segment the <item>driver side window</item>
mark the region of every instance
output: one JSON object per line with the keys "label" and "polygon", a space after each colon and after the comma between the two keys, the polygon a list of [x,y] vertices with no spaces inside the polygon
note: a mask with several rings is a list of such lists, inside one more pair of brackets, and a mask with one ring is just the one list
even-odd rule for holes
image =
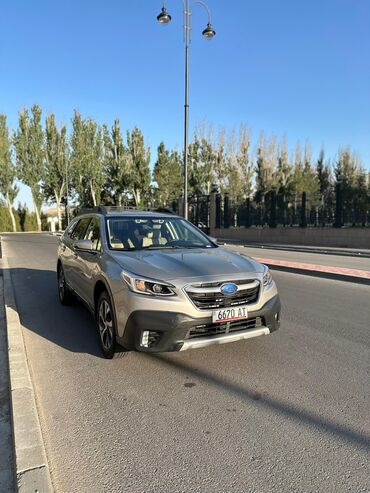
{"label": "driver side window", "polygon": [[101,249],[101,243],[100,228],[99,219],[95,217],[93,218],[92,218],[86,231],[84,238],[86,240],[91,240],[93,244],[93,250],[100,251]]}
{"label": "driver side window", "polygon": [[89,218],[82,218],[82,219],[78,221],[77,225],[74,228],[70,236],[71,239],[75,241],[82,239],[83,239],[84,233],[87,226],[89,222]]}

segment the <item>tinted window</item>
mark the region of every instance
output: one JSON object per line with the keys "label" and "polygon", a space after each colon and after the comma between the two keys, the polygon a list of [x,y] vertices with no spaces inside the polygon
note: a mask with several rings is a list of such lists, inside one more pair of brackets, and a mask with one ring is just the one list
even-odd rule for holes
{"label": "tinted window", "polygon": [[79,240],[84,238],[84,234],[87,226],[90,220],[90,218],[84,218],[80,220],[79,220],[76,226],[73,230],[70,236],[73,240]]}
{"label": "tinted window", "polygon": [[98,218],[93,218],[90,222],[85,234],[84,239],[92,241],[94,250],[100,250],[101,246],[100,227]]}

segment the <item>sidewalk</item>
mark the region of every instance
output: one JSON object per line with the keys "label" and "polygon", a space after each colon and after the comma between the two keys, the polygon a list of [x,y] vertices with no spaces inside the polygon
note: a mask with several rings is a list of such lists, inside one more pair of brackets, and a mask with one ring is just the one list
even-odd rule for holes
{"label": "sidewalk", "polygon": [[262,249],[254,246],[253,247],[233,244],[225,244],[224,247],[243,255],[250,256],[276,270],[281,270],[294,273],[323,277],[370,285],[370,260],[368,257],[360,256],[355,257],[351,256],[343,256],[331,253],[321,254],[314,252],[275,250],[267,247]]}
{"label": "sidewalk", "polygon": [[330,255],[347,256],[370,258],[370,249],[364,249],[342,248],[319,246],[307,246],[297,245],[257,243],[225,239],[219,239],[218,243],[221,244],[235,245],[253,248],[257,248],[273,250],[292,251],[310,253],[326,254]]}

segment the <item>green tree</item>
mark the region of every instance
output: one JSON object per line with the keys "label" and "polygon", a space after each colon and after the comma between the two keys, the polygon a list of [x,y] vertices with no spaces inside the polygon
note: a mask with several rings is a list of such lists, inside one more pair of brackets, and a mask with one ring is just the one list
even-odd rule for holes
{"label": "green tree", "polygon": [[157,160],[154,166],[153,177],[158,186],[156,193],[160,204],[163,206],[167,206],[179,197],[182,186],[181,163],[181,159],[177,151],[173,151],[171,152],[166,149],[165,145],[162,141],[158,148],[158,155]]}
{"label": "green tree", "polygon": [[204,185],[202,169],[200,153],[201,151],[201,143],[196,133],[193,140],[189,145],[188,155],[189,155],[188,165],[189,167],[188,172],[189,190],[190,194],[201,195],[203,192],[203,185]]}
{"label": "green tree", "polygon": [[122,205],[125,193],[127,192],[130,182],[130,175],[131,157],[125,145],[121,134],[120,121],[116,118],[110,132],[107,126],[103,126],[105,173],[106,177],[105,186],[105,194],[106,200],[117,205]]}
{"label": "green tree", "polygon": [[19,125],[14,137],[14,143],[16,154],[17,171],[20,180],[31,188],[32,196],[34,205],[38,231],[41,231],[41,210],[43,199],[43,194],[41,185],[44,177],[45,167],[45,143],[44,132],[41,123],[41,108],[36,104],[31,107],[31,118],[29,118],[29,113],[27,108],[19,113]]}
{"label": "green tree", "polygon": [[293,185],[293,168],[289,160],[287,146],[285,136],[282,140],[279,150],[276,173],[276,178],[278,193],[283,196],[287,199],[289,199],[292,193]]}
{"label": "green tree", "polygon": [[219,131],[217,146],[215,150],[215,160],[214,167],[215,183],[219,188],[220,192],[223,193],[228,189],[228,175],[227,164],[226,141],[226,136],[225,131]]}
{"label": "green tree", "polygon": [[318,182],[320,195],[323,197],[327,197],[332,190],[332,186],[331,173],[330,167],[325,161],[325,156],[324,149],[321,149],[319,155],[317,162],[316,169],[317,178]]}
{"label": "green tree", "polygon": [[319,190],[319,184],[316,171],[312,163],[312,158],[310,146],[306,145],[305,148],[304,155],[303,172],[302,177],[303,189],[308,195],[310,199],[312,206],[317,200],[317,194]]}
{"label": "green tree", "polygon": [[12,159],[11,146],[9,135],[9,133],[6,122],[6,116],[2,113],[0,116],[0,191],[4,198],[5,202],[11,221],[13,231],[16,232],[17,228],[16,223],[15,216],[13,212],[13,203],[18,193],[19,189],[14,183],[16,176],[16,170]]}
{"label": "green tree", "polygon": [[228,190],[231,200],[238,201],[251,197],[252,193],[252,182],[254,173],[254,169],[253,165],[250,161],[249,154],[251,141],[250,140],[250,131],[245,127],[243,126],[240,128],[238,140],[234,133],[230,139],[227,157]]}
{"label": "green tree", "polygon": [[256,192],[255,196],[257,203],[264,205],[265,195],[273,189],[276,184],[276,172],[277,154],[276,141],[274,137],[270,138],[267,143],[263,132],[260,136],[257,151],[257,156],[255,169],[256,173]]}
{"label": "green tree", "polygon": [[361,165],[357,171],[355,181],[354,205],[355,217],[355,222],[360,223],[365,227],[367,220],[367,215],[370,205],[370,195],[368,190],[367,175],[365,170]]}
{"label": "green tree", "polygon": [[214,145],[212,128],[208,128],[208,133],[206,127],[201,127],[196,130],[193,140],[189,146],[189,186],[191,193],[196,195],[209,194],[211,190],[212,185],[216,178],[216,174],[217,152]]}
{"label": "green tree", "polygon": [[338,152],[338,158],[334,169],[336,181],[340,182],[343,196],[343,204],[345,215],[351,214],[354,209],[354,204],[356,192],[356,181],[358,170],[358,158],[351,150],[349,146],[345,148],[340,148]]}
{"label": "green tree", "polygon": [[79,197],[80,205],[91,206],[99,205],[101,198],[101,194],[105,179],[104,172],[103,145],[103,140],[102,129],[91,118],[83,119],[78,111],[75,111],[72,120],[71,149],[71,167],[73,170],[73,179],[74,187]]}
{"label": "green tree", "polygon": [[150,193],[151,174],[149,165],[150,163],[150,149],[145,146],[143,134],[136,126],[131,132],[127,131],[127,145],[129,156],[129,169],[130,175],[129,186],[129,190],[132,194],[134,198],[136,206],[142,205],[148,197]]}
{"label": "green tree", "polygon": [[321,205],[320,214],[320,220],[323,226],[332,221],[332,219],[334,212],[334,189],[331,168],[329,163],[325,161],[325,156],[324,149],[321,149],[319,156],[317,160],[316,168],[316,172],[318,184],[318,191],[320,198]]}
{"label": "green tree", "polygon": [[66,131],[66,127],[63,125],[59,131],[56,126],[54,113],[46,117],[46,155],[45,174],[43,187],[46,199],[55,201],[57,210],[59,230],[62,228],[62,223],[61,204],[63,197],[66,192],[66,185],[68,173],[69,159],[69,152]]}

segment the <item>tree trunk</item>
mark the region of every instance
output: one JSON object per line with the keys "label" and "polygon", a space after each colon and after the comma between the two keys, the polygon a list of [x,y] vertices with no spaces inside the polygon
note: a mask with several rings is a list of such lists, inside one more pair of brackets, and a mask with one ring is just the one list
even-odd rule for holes
{"label": "tree trunk", "polygon": [[36,203],[36,200],[33,198],[35,212],[36,216],[37,224],[38,231],[40,232],[42,229],[41,221],[40,212]]}
{"label": "tree trunk", "polygon": [[138,190],[133,190],[133,193],[135,201],[135,205],[138,207],[140,204],[140,191]]}
{"label": "tree trunk", "polygon": [[97,205],[96,198],[96,194],[94,189],[93,186],[92,182],[90,180],[90,189],[91,195],[93,202],[93,206],[96,207]]}
{"label": "tree trunk", "polygon": [[55,196],[56,206],[57,210],[58,224],[58,231],[62,230],[62,223],[61,206],[60,208],[61,201],[61,197],[56,191],[54,192]]}
{"label": "tree trunk", "polygon": [[12,204],[9,199],[9,194],[7,193],[6,197],[6,201],[9,212],[9,213],[11,220],[12,224],[13,232],[16,232],[16,224],[14,215],[13,211]]}

